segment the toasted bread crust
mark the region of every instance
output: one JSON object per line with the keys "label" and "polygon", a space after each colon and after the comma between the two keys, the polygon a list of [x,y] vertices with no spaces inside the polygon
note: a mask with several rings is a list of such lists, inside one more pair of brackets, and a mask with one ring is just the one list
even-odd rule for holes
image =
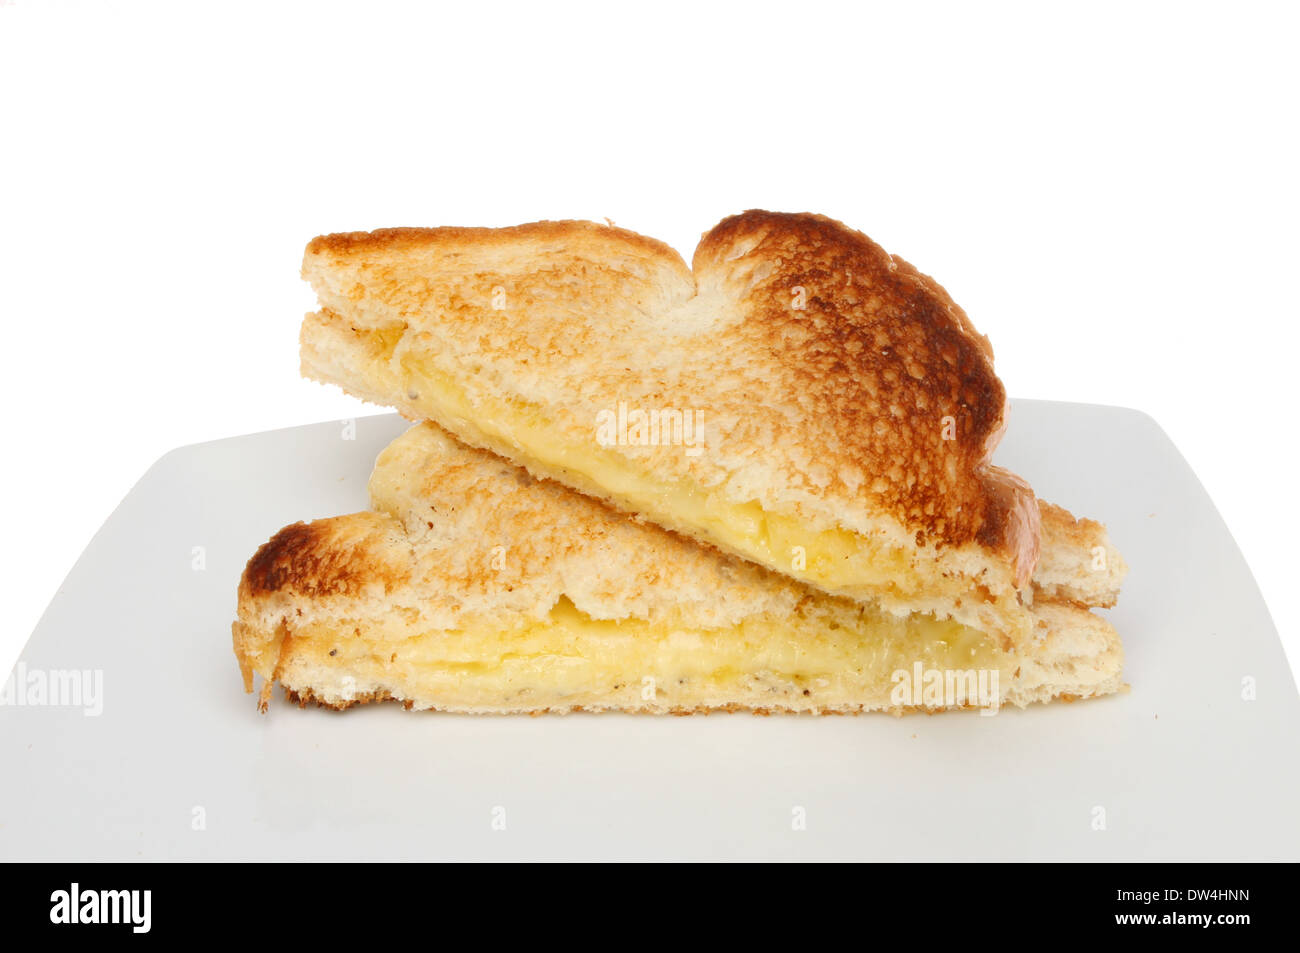
{"label": "toasted bread crust", "polygon": [[[694,256],[694,270],[702,287],[719,286],[739,300],[747,319],[734,325],[730,345],[748,353],[780,354],[779,387],[800,396],[796,426],[815,420],[820,444],[837,460],[871,475],[872,501],[915,532],[918,546],[931,539],[954,545],[973,541],[1024,562],[1021,583],[1033,569],[1032,552],[1021,541],[1037,527],[1016,522],[1016,506],[1029,489],[988,470],[989,460],[1005,426],[1006,392],[993,370],[991,345],[939,284],[858,231],[819,214],[790,215],[754,210],[723,220],[703,238]],[[956,430],[945,440],[942,418],[951,417]],[[781,439],[791,438],[794,426],[782,432]],[[791,306],[798,295],[802,309]]]}
{"label": "toasted bread crust", "polygon": [[296,523],[283,528],[257,550],[248,563],[240,584],[240,599],[255,599],[290,592],[299,597],[339,596],[353,598],[377,586],[387,590],[407,581],[410,571],[410,559],[400,559],[402,544],[394,547],[402,528],[378,513],[358,513],[344,520],[330,519]]}
{"label": "toasted bread crust", "polygon": [[[707,716],[711,714],[748,714],[758,717],[767,717],[774,714],[811,716],[858,715],[876,712],[898,716],[917,714],[937,714],[950,711],[973,710],[979,706],[966,704],[937,708],[910,705],[879,709],[848,705],[835,708],[795,708],[777,705],[755,706],[727,703],[718,705],[676,706],[665,707],[616,705],[601,708],[578,705],[570,707],[550,707],[537,709],[485,713],[504,715],[527,714],[534,717],[549,715],[592,714],[615,712],[626,714],[664,714],[678,717]],[[405,710],[413,710],[415,706],[411,701],[399,699],[387,692],[368,693],[345,701],[331,701],[318,695],[309,688],[298,690],[284,687],[285,699],[301,708],[312,706],[336,712],[367,704],[400,703]],[[430,713],[461,713],[454,710],[431,707],[419,710]],[[1075,695],[1061,695],[1059,700],[1076,701]]]}
{"label": "toasted bread crust", "polygon": [[434,250],[463,250],[467,248],[512,248],[523,242],[538,244],[553,243],[562,244],[566,252],[581,252],[585,244],[592,252],[606,253],[611,244],[618,244],[626,251],[638,251],[648,257],[677,261],[684,276],[689,273],[679,254],[665,243],[626,229],[579,220],[555,220],[497,228],[444,226],[439,228],[399,227],[363,232],[337,233],[315,237],[307,246],[306,256],[353,255],[376,251],[407,253]]}
{"label": "toasted bread crust", "polygon": [[[527,714],[533,717],[614,712],[625,714],[665,714],[677,717],[707,716],[713,714],[747,714],[757,717],[768,717],[774,714],[821,717],[878,713],[902,717],[908,715],[935,715],[947,712],[977,710],[979,706],[966,704],[937,708],[910,705],[879,709],[870,709],[864,706],[845,706],[838,708],[807,709],[782,706],[753,707],[739,704],[723,704],[715,706],[670,707],[663,710],[623,706],[604,708],[573,707],[569,708],[550,708],[513,712],[495,712],[490,714],[508,715]],[[398,703],[407,711],[413,710],[415,706],[386,692],[372,693],[346,701],[331,702],[318,696],[308,688],[300,691],[284,688],[285,699],[300,708],[314,707],[334,712],[343,712],[354,707],[371,704]],[[1120,689],[1116,688],[1093,694],[1060,693],[1050,700],[1068,703],[1102,697]],[[448,712],[455,714],[459,712],[430,707],[419,710],[432,714]]]}

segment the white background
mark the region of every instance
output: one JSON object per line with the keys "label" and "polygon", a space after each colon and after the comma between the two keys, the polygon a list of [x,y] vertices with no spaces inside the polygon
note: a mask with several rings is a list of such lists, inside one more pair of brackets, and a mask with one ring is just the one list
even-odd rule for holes
{"label": "white background", "polygon": [[825,212],[863,230],[941,281],[995,344],[998,370],[1012,395],[1133,406],[1153,414],[1182,449],[1218,504],[1262,585],[1294,666],[1300,654],[1295,588],[1296,270],[1299,252],[1296,13],[1285,5],[1087,4],[1072,10],[1017,6],[862,4],[457,4],[453,11],[369,4],[57,4],[0,0],[0,287],[5,535],[0,561],[6,607],[0,665],[7,672],[66,571],[121,497],[156,458],[177,445],[375,411],[297,376],[296,329],[314,299],[297,275],[304,244],[317,233],[398,225],[503,225],[545,218],[607,218],[691,252],[698,235],[725,215],[751,207]]}

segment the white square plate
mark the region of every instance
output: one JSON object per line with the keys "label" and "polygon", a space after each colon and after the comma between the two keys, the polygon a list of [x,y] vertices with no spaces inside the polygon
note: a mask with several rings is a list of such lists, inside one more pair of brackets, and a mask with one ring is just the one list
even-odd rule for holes
{"label": "white square plate", "polygon": [[[827,717],[473,717],[405,712],[393,704],[334,712],[292,707],[278,693],[265,717],[242,690],[229,636],[239,573],[254,549],[285,523],[366,508],[366,480],[378,452],[407,425],[393,414],[358,419],[352,440],[337,422],[228,439],[172,451],[146,473],[92,541],[45,614],[21,657],[25,671],[102,671],[102,714],[25,704],[0,706],[0,858],[46,860],[215,859],[516,859],[729,858],[912,860],[1049,859],[1300,859],[1300,700],[1267,608],[1230,534],[1184,459],[1152,419],[1131,409],[1017,400],[998,461],[1028,478],[1042,497],[1105,522],[1132,568],[1113,620],[1125,642],[1130,693],[1102,700],[980,715]],[[1243,699],[1243,679],[1253,679],[1255,700]]]}

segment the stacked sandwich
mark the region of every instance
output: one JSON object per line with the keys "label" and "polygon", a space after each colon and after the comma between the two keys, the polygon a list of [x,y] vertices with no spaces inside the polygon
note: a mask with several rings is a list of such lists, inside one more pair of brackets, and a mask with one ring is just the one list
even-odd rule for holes
{"label": "stacked sandwich", "polygon": [[1126,568],[1102,526],[1037,499],[1027,482],[989,462],[1005,426],[1006,400],[987,341],[937,283],[861,234],[823,216],[748,212],[725,220],[703,237],[690,268],[669,246],[625,230],[584,222],[548,222],[503,229],[402,229],[324,236],[308,244],[303,271],[320,300],[301,328],[302,373],[419,422],[380,454],[370,482],[370,511],[286,526],[255,553],[242,576],[233,641],[248,692],[259,674],[263,709],[277,680],[292,698],[336,708],[390,698],[416,709],[490,713],[612,710],[678,713],[738,709],[816,713],[984,707],[1106,695],[1122,688],[1120,639],[1094,608],[1113,606]]}

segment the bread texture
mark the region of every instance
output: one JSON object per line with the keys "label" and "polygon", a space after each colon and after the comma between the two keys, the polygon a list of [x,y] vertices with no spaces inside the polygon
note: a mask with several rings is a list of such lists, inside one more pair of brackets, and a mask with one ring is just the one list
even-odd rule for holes
{"label": "bread texture", "polygon": [[[263,707],[276,680],[298,700],[340,709],[364,701],[394,699],[411,708],[480,713],[596,711],[663,713],[733,710],[812,712],[906,711],[1016,704],[1107,694],[1121,687],[1122,649],[1113,628],[1078,599],[1061,600],[1042,590],[1032,606],[1033,636],[1012,652],[981,631],[925,615],[901,617],[815,589],[637,518],[459,442],[431,423],[414,426],[380,455],[370,482],[373,511],[287,526],[256,552],[243,573],[232,640],[248,692],[260,675]],[[893,676],[917,667],[940,672],[978,670],[994,679],[991,693],[937,698],[900,693]],[[1094,546],[1110,547],[1103,528],[1044,504],[1049,544],[1089,554]],[[1052,591],[1107,593],[1116,581],[1089,585],[1090,557],[1052,552]]]}
{"label": "bread texture", "polygon": [[991,346],[940,285],[860,233],[824,216],[752,211],[726,219],[702,237],[690,268],[672,248],[629,231],[585,222],[546,222],[504,229],[396,229],[318,237],[308,245],[302,270],[321,302],[301,327],[302,373],[417,419],[431,419],[471,446],[488,449],[529,470],[803,583],[901,615],[929,613],[988,631],[1009,646],[1033,636],[1030,581],[1040,557],[1040,510],[1029,484],[989,462],[1006,424],[1006,394],[993,370]]}
{"label": "bread texture", "polygon": [[1110,607],[1115,606],[1128,565],[1110,540],[1104,526],[1097,521],[1075,517],[1062,507],[1040,502],[1039,507],[1042,530],[1042,553],[1033,577],[1035,598],[1071,603],[1086,607]]}

